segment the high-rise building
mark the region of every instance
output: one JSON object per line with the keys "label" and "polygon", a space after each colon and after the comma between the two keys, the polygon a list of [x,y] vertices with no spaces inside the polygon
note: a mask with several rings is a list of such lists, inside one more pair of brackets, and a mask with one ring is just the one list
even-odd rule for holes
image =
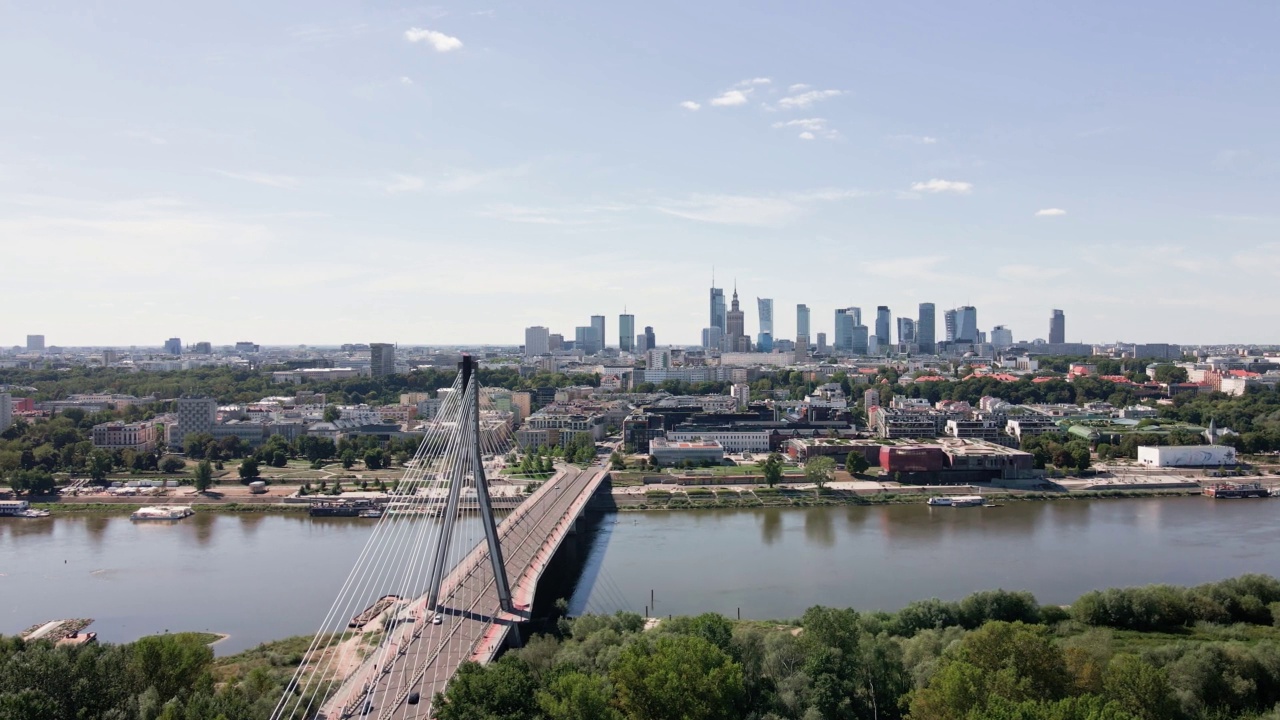
{"label": "high-rise building", "polygon": [[592,325],[587,326],[579,326],[575,328],[575,349],[581,350],[584,355],[594,355],[599,353],[601,349],[601,343],[597,328]]}
{"label": "high-rise building", "polygon": [[550,350],[550,334],[548,328],[541,326],[526,327],[525,334],[525,345],[524,356],[531,357],[549,354]]}
{"label": "high-rise building", "polygon": [[759,333],[766,333],[773,334],[773,300],[768,298],[757,298],[759,317]]}
{"label": "high-rise building", "polygon": [[796,341],[798,346],[802,340],[807,345],[810,339],[810,310],[808,306],[804,304],[798,304],[796,309],[797,315],[797,334]]}
{"label": "high-rise building", "polygon": [[892,322],[890,310],[887,306],[878,306],[877,311],[875,329],[875,334],[881,346],[888,346],[891,342],[891,322]]}
{"label": "high-rise building", "polygon": [[869,335],[867,339],[867,354],[872,355],[878,355],[880,352],[881,345],[877,335]]}
{"label": "high-rise building", "polygon": [[852,352],[854,340],[853,338],[854,329],[858,324],[855,312],[858,308],[840,308],[835,310],[834,350]]}
{"label": "high-rise building", "polygon": [[1063,311],[1059,309],[1054,309],[1050,320],[1049,337],[1048,342],[1052,344],[1061,344],[1066,342],[1065,337],[1065,315]]}
{"label": "high-rise building", "polygon": [[557,333],[553,333],[549,335],[548,342],[548,348],[549,352],[555,352],[563,350],[564,342],[563,334]]}
{"label": "high-rise building", "polygon": [[591,326],[595,329],[600,349],[607,347],[606,321],[605,316],[599,315],[592,315],[590,321]]}
{"label": "high-rise building", "polygon": [[195,342],[193,349],[193,353],[208,355],[212,354],[212,346],[210,342],[206,341]]}
{"label": "high-rise building", "polygon": [[370,369],[372,377],[381,377],[395,374],[395,345],[390,343],[370,343]]}
{"label": "high-rise building", "polygon": [[935,349],[936,336],[935,331],[935,305],[931,303],[920,303],[916,330],[916,341],[922,353],[933,353]]}
{"label": "high-rise building", "polygon": [[184,397],[176,400],[176,409],[177,423],[168,430],[168,443],[172,449],[182,451],[184,437],[189,434],[212,433],[217,417],[217,399],[207,397],[195,398]]}
{"label": "high-rise building", "polygon": [[658,369],[669,369],[672,367],[671,352],[670,348],[651,348],[646,351],[646,367],[651,370]]}
{"label": "high-rise building", "polygon": [[12,399],[10,394],[6,392],[0,392],[0,433],[3,433],[11,425],[13,420],[12,413]]}
{"label": "high-rise building", "polygon": [[741,411],[746,409],[750,400],[750,386],[746,383],[733,383],[731,392],[736,401],[737,409]]}
{"label": "high-rise building", "polygon": [[711,327],[702,329],[702,347],[705,349],[721,349],[724,337],[722,329],[715,327]]}
{"label": "high-rise building", "polygon": [[956,341],[964,343],[975,343],[979,341],[979,334],[977,320],[976,308],[972,306],[962,306],[956,309],[958,326],[956,333]]}
{"label": "high-rise building", "polygon": [[897,320],[897,327],[898,343],[904,345],[918,344],[917,325],[916,321],[910,318],[900,317]]}
{"label": "high-rise building", "polygon": [[624,313],[619,316],[619,350],[626,352],[631,352],[634,347],[635,328],[634,323],[634,315]]}
{"label": "high-rise building", "polygon": [[1002,325],[994,327],[990,334],[990,342],[996,348],[1001,348],[1008,347],[1013,345],[1013,336],[1011,330]]}
{"label": "high-rise building", "polygon": [[826,354],[828,350],[827,339],[827,334],[823,332],[819,332],[816,336],[816,343],[817,341],[816,352],[819,354]]}
{"label": "high-rise building", "polygon": [[651,349],[656,347],[656,336],[652,326],[645,326],[643,334],[645,341],[646,349]]}
{"label": "high-rise building", "polygon": [[45,350],[45,335],[26,335],[26,350],[30,352],[37,352]]}
{"label": "high-rise building", "polygon": [[958,312],[954,309],[944,311],[945,335],[946,342],[955,342],[957,338],[958,328]]}
{"label": "high-rise building", "polygon": [[869,334],[867,326],[863,325],[854,325],[852,332],[852,353],[863,355],[870,353]]}
{"label": "high-rise building", "polygon": [[726,315],[726,347],[729,352],[750,352],[750,340],[745,334],[745,313],[741,310],[737,291],[735,286],[731,303],[731,308]]}
{"label": "high-rise building", "polygon": [[172,355],[182,355],[182,343],[180,338],[171,338],[166,341],[163,346],[165,353]]}
{"label": "high-rise building", "polygon": [[727,333],[727,317],[724,293],[722,289],[713,286],[710,291],[710,317],[709,326],[719,328],[723,333]]}

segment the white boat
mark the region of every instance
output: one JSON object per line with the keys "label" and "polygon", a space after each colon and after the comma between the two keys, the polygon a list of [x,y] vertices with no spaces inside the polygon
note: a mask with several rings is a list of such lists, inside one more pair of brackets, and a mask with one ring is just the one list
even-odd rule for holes
{"label": "white boat", "polygon": [[27,509],[17,513],[16,517],[33,518],[42,518],[50,516],[50,512],[46,510],[34,509]]}
{"label": "white boat", "polygon": [[983,497],[979,495],[967,495],[965,496],[952,496],[950,505],[953,507],[964,507],[981,506],[985,504]]}
{"label": "white boat", "polygon": [[952,498],[947,496],[933,496],[928,498],[927,505],[932,506],[952,506]]}
{"label": "white boat", "polygon": [[195,513],[191,506],[150,506],[138,509],[129,518],[135,521],[151,521],[155,520],[166,521],[181,520]]}
{"label": "white boat", "polygon": [[363,518],[381,518],[383,514],[383,510],[376,508],[370,508],[359,511],[358,517]]}

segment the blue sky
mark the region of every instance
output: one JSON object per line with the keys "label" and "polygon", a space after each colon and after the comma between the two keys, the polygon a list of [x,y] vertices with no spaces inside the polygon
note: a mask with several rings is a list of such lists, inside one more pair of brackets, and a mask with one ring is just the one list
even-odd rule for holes
{"label": "blue sky", "polygon": [[1072,341],[1277,342],[1274,285],[1280,273],[1279,7],[1274,3],[811,2],[477,3],[432,6],[374,2],[0,3],[0,239],[7,265],[2,346],[42,331],[52,344],[159,344],[164,338],[277,344],[387,341],[418,343],[522,342],[525,325],[542,324],[569,335],[592,314],[606,314],[611,343],[624,305],[664,343],[696,343],[706,320],[711,267],[723,287],[739,284],[750,333],[756,330],[755,296],[774,297],[777,335],[792,335],[796,302],[812,307],[814,332],[831,332],[834,307],[885,305],[910,316],[919,302],[978,306],[980,328],[1009,325],[1018,339],[1045,337],[1051,308],[1063,308]]}

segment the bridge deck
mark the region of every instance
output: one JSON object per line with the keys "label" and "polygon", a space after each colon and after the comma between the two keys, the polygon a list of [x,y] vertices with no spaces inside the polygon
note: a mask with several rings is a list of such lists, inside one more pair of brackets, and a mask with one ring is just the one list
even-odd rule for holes
{"label": "bridge deck", "polygon": [[[442,691],[459,666],[466,660],[489,661],[500,649],[512,624],[526,618],[499,613],[499,602],[488,553],[482,540],[446,578],[440,598],[442,625],[432,625],[425,597],[416,598],[396,614],[402,621],[386,631],[392,654],[373,653],[347,675],[347,679],[322,710],[321,718],[367,717],[382,720],[429,719],[432,697]],[[527,614],[541,574],[606,472],[598,466],[582,470],[570,467],[555,480],[545,484],[499,524],[498,531],[517,611]],[[408,696],[418,692],[420,701],[413,705],[407,703]],[[387,658],[384,667],[374,665],[381,658]]]}

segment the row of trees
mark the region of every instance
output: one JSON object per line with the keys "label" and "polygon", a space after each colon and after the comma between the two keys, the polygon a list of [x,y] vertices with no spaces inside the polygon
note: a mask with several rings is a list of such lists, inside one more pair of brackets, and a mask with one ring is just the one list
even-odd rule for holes
{"label": "row of trees", "polygon": [[[1280,647],[1274,632],[1247,644],[1215,639],[1230,631],[1224,627],[1188,640],[1169,640],[1167,635],[1116,635],[1109,629],[1088,626],[1075,608],[1089,602],[1090,594],[1073,604],[1071,613],[1057,606],[1039,606],[1030,594],[988,590],[955,603],[934,600],[913,603],[897,613],[867,613],[820,607],[809,608],[796,627],[731,622],[716,614],[668,620],[647,633],[641,617],[627,613],[562,620],[557,634],[533,637],[524,647],[487,666],[466,664],[436,703],[441,720],[566,718],[718,720],[732,718],[978,720],[1204,720],[1241,717],[1276,718],[1280,709]],[[1272,593],[1273,579],[1245,577],[1203,590],[1227,598]]]}

